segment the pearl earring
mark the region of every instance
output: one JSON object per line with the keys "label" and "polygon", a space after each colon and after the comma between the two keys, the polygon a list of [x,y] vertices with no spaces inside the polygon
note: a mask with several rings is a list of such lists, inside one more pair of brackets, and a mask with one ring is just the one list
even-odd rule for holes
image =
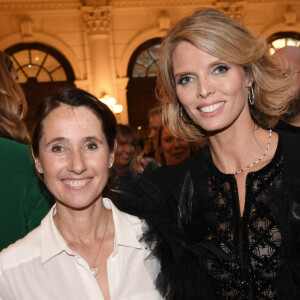
{"label": "pearl earring", "polygon": [[38,172],[41,174],[44,172],[40,169],[38,169]]}
{"label": "pearl earring", "polygon": [[113,164],[114,163],[109,163],[109,168],[112,168]]}

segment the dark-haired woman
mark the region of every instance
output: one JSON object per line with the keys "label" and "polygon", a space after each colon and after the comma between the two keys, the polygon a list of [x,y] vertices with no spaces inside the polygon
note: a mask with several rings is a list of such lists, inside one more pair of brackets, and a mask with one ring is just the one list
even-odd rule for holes
{"label": "dark-haired woman", "polygon": [[113,164],[116,147],[116,119],[107,106],[88,93],[78,89],[72,88],[57,93],[44,99],[39,106],[37,112],[37,122],[32,135],[32,149],[36,168],[43,178],[48,188],[55,197],[55,204],[36,230],[3,251],[0,255],[0,299],[37,299],[61,300],[70,299],[150,299],[163,299],[153,285],[159,269],[157,261],[140,241],[143,230],[142,221],[136,217],[120,212],[106,195],[108,188],[114,184],[109,170]]}

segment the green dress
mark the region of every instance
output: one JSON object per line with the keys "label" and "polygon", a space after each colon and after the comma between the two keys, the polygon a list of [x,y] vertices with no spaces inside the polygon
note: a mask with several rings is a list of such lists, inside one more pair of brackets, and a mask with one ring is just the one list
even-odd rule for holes
{"label": "green dress", "polygon": [[30,231],[39,225],[42,219],[50,209],[53,202],[52,197],[44,185],[35,173],[33,161],[30,155],[29,147],[12,140],[0,137],[0,251],[10,244],[23,237]]}

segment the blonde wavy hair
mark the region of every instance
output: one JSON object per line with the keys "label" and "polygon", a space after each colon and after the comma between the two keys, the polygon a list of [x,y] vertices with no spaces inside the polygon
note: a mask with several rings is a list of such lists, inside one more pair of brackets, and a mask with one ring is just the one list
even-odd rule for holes
{"label": "blonde wavy hair", "polygon": [[9,57],[4,53],[0,51],[0,136],[6,138],[12,139],[25,144],[29,144],[29,135],[25,124],[23,120],[27,112],[27,103],[23,92],[21,88],[12,75],[13,68],[13,64]]}
{"label": "blonde wavy hair", "polygon": [[[194,123],[185,122],[180,115],[180,102],[176,94],[175,82],[173,74],[172,55],[178,44],[184,41],[189,43],[201,50],[220,59],[243,67],[245,73],[252,76],[254,83],[254,88],[255,104],[250,107],[251,114],[255,123],[264,128],[270,128],[275,126],[282,115],[287,112],[289,103],[291,99],[290,86],[293,80],[294,76],[284,76],[285,71],[280,71],[269,59],[267,54],[268,46],[265,40],[261,37],[256,38],[246,29],[236,21],[220,11],[208,8],[203,8],[197,10],[193,13],[180,21],[167,35],[164,39],[161,46],[160,53],[159,70],[157,80],[157,96],[163,107],[162,112],[164,124],[168,124],[170,130],[174,135],[193,142],[199,142],[203,144],[207,143],[207,137],[204,131]],[[185,119],[188,117],[184,111]]]}

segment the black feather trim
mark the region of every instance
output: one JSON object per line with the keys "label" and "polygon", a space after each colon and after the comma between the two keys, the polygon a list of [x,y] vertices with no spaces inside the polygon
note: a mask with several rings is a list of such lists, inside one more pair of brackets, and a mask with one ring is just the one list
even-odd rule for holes
{"label": "black feather trim", "polygon": [[[194,195],[194,189],[190,174],[187,172],[183,184],[174,188],[172,192],[173,194],[168,203],[154,183],[144,174],[138,178],[135,178],[128,184],[121,186],[119,190],[111,190],[112,193],[110,197],[116,206],[121,210],[145,220],[148,226],[147,230],[143,236],[143,240],[150,248],[161,263],[161,271],[156,281],[156,286],[164,297],[171,293],[171,300],[195,300],[199,299],[203,300],[207,299],[211,300],[215,298],[214,293],[208,283],[206,268],[204,260],[208,259],[231,260],[231,257],[223,251],[213,241],[206,239],[210,224],[209,218],[205,216],[204,211],[196,200],[199,201],[198,195]],[[196,218],[191,218],[195,212],[198,214]]]}

